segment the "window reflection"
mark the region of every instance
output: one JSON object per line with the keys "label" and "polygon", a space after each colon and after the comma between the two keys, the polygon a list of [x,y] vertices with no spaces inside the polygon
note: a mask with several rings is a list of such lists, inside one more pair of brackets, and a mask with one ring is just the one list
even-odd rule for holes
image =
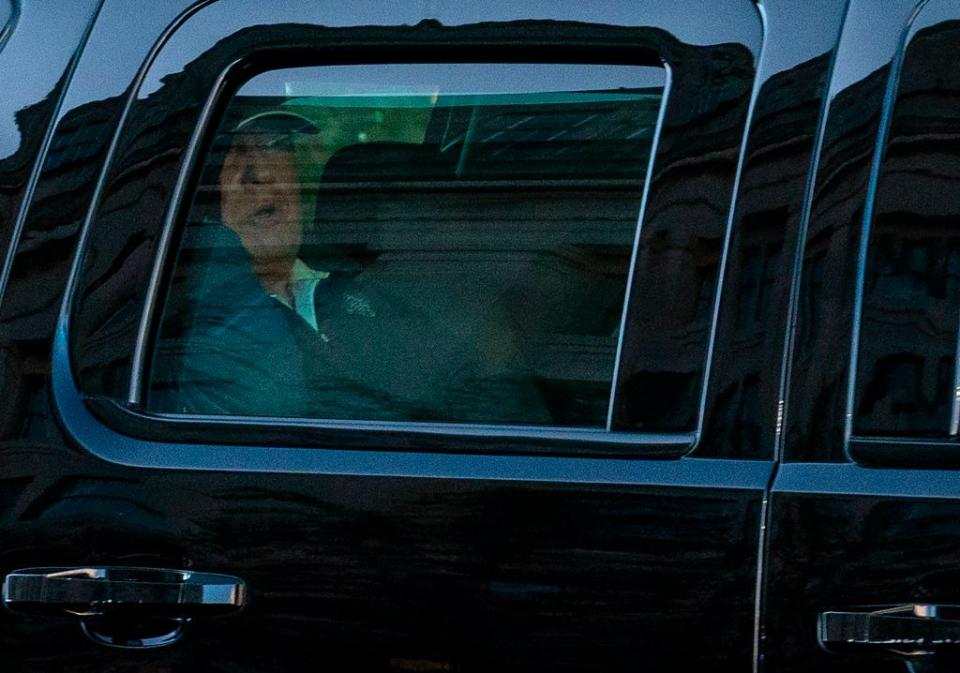
{"label": "window reflection", "polygon": [[960,139],[956,101],[960,88],[960,77],[954,63],[943,57],[960,36],[955,21],[920,28],[909,44],[898,79],[898,90],[877,191],[876,214],[870,239],[861,331],[855,429],[858,433],[942,437],[953,434],[954,370],[960,323],[960,237],[957,231],[957,204],[960,200]]}
{"label": "window reflection", "polygon": [[860,392],[858,406],[858,432],[934,435],[947,433],[951,414],[954,358],[957,335],[957,307],[960,300],[960,237],[954,236],[950,226],[913,220],[913,226],[908,227],[898,218],[879,222],[872,242],[867,274],[860,358]]}
{"label": "window reflection", "polygon": [[242,87],[230,102],[201,169],[171,281],[150,378],[149,409],[162,412],[373,420],[434,421],[602,426],[606,420],[626,284],[646,168],[662,96],[663,70],[643,67],[522,64],[433,64],[302,68],[265,73]]}

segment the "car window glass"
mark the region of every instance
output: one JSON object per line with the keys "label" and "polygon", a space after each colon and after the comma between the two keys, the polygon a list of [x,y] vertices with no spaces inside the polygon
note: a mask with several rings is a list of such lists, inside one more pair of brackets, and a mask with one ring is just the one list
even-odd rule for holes
{"label": "car window glass", "polygon": [[642,195],[665,84],[663,68],[613,65],[451,63],[330,66],[274,70],[257,75],[235,90],[207,143],[186,212],[148,376],[147,409],[163,413],[605,427]]}
{"label": "car window glass", "polygon": [[960,36],[954,22],[918,31],[905,55],[886,151],[879,178],[874,216],[871,223],[858,350],[858,373],[854,413],[854,432],[860,435],[935,437],[957,435],[960,407],[960,377],[955,367],[960,321],[960,235],[956,228],[960,198],[960,119],[955,102],[960,92],[960,74],[942,55]]}

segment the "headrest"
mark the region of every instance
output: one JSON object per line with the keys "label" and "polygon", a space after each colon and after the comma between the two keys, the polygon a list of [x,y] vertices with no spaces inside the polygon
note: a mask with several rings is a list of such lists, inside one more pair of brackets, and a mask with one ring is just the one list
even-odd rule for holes
{"label": "headrest", "polygon": [[441,154],[437,145],[393,142],[371,142],[346,146],[337,151],[327,162],[322,177],[322,182],[379,182],[453,180],[457,153]]}

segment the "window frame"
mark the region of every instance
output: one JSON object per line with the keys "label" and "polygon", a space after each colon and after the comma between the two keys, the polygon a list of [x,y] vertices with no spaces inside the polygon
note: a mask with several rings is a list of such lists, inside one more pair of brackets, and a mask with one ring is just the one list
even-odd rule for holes
{"label": "window frame", "polygon": [[[163,224],[163,233],[151,276],[137,335],[126,402],[132,408],[142,407],[149,381],[150,362],[162,320],[163,307],[199,177],[220,124],[237,91],[259,74],[272,71],[272,59],[240,62],[223,73],[205,106],[203,114],[188,147],[185,160]],[[536,425],[439,421],[431,422],[289,417],[281,421],[286,426],[309,425],[316,428],[368,431],[402,429],[432,435],[447,434],[463,437],[486,437],[507,436],[522,440],[550,438],[561,442],[591,442],[590,436],[599,433],[633,436],[627,441],[611,440],[603,443],[619,444],[635,442],[641,433],[613,432],[610,427],[616,401],[616,378],[621,358],[628,313],[628,301],[637,252],[640,223],[649,190],[655,155],[670,89],[670,68],[663,66],[663,88],[646,165],[629,255],[630,261],[620,312],[618,334],[606,407],[606,425],[591,426]],[[207,416],[200,414],[144,411],[144,416],[173,422],[186,421],[196,424],[211,424],[229,418],[233,422],[250,427],[279,422],[278,417],[241,414],[226,416]],[[674,449],[692,441],[691,433],[642,433],[659,437],[658,442]],[[428,67],[435,62],[423,62]]]}
{"label": "window frame", "polygon": [[[58,391],[79,399],[98,421],[132,438],[189,444],[213,441],[218,444],[270,445],[280,443],[289,446],[472,452],[567,453],[654,458],[678,458],[695,449],[703,420],[713,344],[727,245],[722,250],[701,382],[697,427],[687,432],[637,432],[613,430],[609,419],[606,428],[571,428],[548,426],[362,421],[241,416],[206,416],[148,413],[137,408],[153,323],[159,316],[158,298],[172,266],[173,246],[192,183],[205,142],[213,135],[215,124],[234,90],[257,73],[277,67],[295,67],[299,62],[317,66],[317,51],[292,45],[284,49],[265,49],[236,57],[220,70],[202,105],[198,122],[194,123],[167,206],[153,258],[145,300],[140,312],[126,400],[83,392],[72,322],[85,303],[77,297],[89,232],[97,226],[100,192],[88,217],[62,315],[54,371]],[[660,148],[660,136],[671,100],[673,73],[670,61],[659,53],[665,72],[665,87],[643,188],[625,297],[612,387],[617,388],[627,321],[633,313],[631,295],[639,241]],[[478,62],[475,53],[427,44],[411,49],[393,47],[385,51],[405,55],[425,52],[432,57],[424,61],[393,59],[387,62],[442,62],[437,54],[463,54],[459,61]],[[542,63],[602,63],[645,64],[626,60],[594,61],[584,57],[560,59],[556,54],[571,53],[567,46],[546,53]],[[517,59],[517,50],[503,43],[487,47],[500,56],[495,63]],[[131,94],[130,108],[136,106],[140,87],[156,61],[148,62]],[[749,111],[740,127],[736,171],[742,166],[742,142],[749,126]],[[759,48],[757,44],[747,91],[752,104]],[[652,40],[677,51],[678,46],[651,27]],[[107,161],[99,190],[110,187],[111,157]],[[127,130],[124,117],[112,146],[114,151]],[[726,212],[724,241],[729,242],[731,212]],[[631,48],[619,54],[635,57],[643,51]],[[353,63],[362,61],[339,59],[333,62]],[[609,405],[612,410],[616,397],[612,393]],[[529,46],[518,53],[532,54]]]}
{"label": "window frame", "polygon": [[[886,90],[867,189],[867,195],[862,217],[858,256],[854,307],[845,408],[846,418],[844,425],[844,457],[851,462],[870,467],[960,469],[960,433],[951,434],[945,430],[942,436],[893,435],[857,433],[855,428],[857,404],[864,392],[859,369],[869,257],[874,236],[875,209],[887,159],[886,153],[895,110],[901,98],[901,79],[903,66],[915,39],[921,31],[943,22],[944,3],[935,0],[917,9],[903,28],[898,46],[887,77]],[[960,406],[960,322],[955,326],[954,391],[950,424],[956,431]]]}
{"label": "window frame", "polygon": [[0,0],[0,5],[5,1],[10,14],[4,20],[0,21],[0,50],[2,50],[13,32],[19,19],[21,10],[20,5],[21,0]]}

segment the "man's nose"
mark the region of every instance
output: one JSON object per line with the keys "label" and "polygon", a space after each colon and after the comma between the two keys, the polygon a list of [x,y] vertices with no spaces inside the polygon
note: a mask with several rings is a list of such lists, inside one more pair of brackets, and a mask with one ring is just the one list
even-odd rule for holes
{"label": "man's nose", "polygon": [[270,162],[260,161],[246,163],[243,175],[243,182],[247,184],[269,185],[276,182],[276,173]]}

